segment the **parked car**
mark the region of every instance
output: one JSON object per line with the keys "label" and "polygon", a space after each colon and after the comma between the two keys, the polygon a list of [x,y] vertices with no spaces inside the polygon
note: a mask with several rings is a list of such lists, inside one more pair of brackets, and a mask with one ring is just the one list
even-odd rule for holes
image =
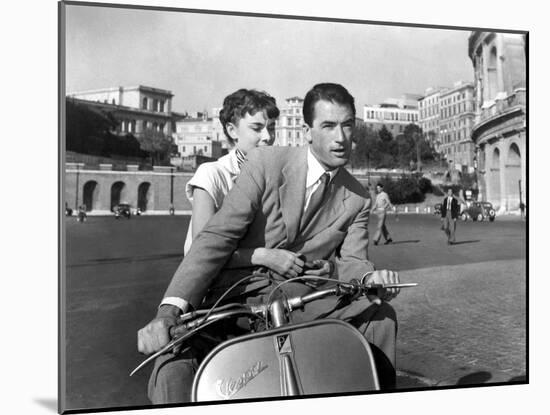
{"label": "parked car", "polygon": [[125,217],[130,220],[132,214],[131,211],[131,207],[129,204],[125,203],[121,203],[117,205],[116,205],[113,210],[115,214],[115,219],[119,219],[121,217]]}
{"label": "parked car", "polygon": [[470,218],[475,221],[482,221],[487,219],[491,222],[495,220],[496,213],[491,203],[487,202],[472,202],[461,212],[461,218],[464,222]]}

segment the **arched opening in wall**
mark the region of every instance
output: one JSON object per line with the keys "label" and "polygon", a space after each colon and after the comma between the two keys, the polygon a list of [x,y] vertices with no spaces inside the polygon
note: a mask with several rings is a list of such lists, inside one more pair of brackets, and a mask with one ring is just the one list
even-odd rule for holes
{"label": "arched opening in wall", "polygon": [[488,90],[488,99],[493,100],[496,96],[498,92],[498,88],[497,65],[497,51],[496,47],[492,47],[490,51],[488,64],[487,68],[487,72],[488,80],[487,78]]}
{"label": "arched opening in wall", "polygon": [[111,212],[115,206],[122,202],[126,204],[125,196],[126,198],[125,191],[125,187],[126,187],[124,182],[119,181],[114,183],[111,187],[110,210],[111,208]]}
{"label": "arched opening in wall", "polygon": [[515,209],[519,209],[520,195],[521,165],[521,157],[519,149],[516,143],[512,143],[509,148],[505,166],[505,177],[506,191],[507,209],[511,210]]}
{"label": "arched opening in wall", "polygon": [[491,160],[491,165],[489,173],[488,190],[487,188],[488,201],[492,203],[494,207],[499,208],[501,203],[500,180],[500,152],[498,148],[495,148],[492,153]]}
{"label": "arched opening in wall", "polygon": [[142,182],[138,187],[138,205],[137,207],[143,212],[147,211],[148,207],[148,203],[151,197],[151,184],[148,182]]}
{"label": "arched opening in wall", "polygon": [[83,203],[86,207],[86,211],[91,211],[94,209],[94,205],[97,200],[98,194],[98,185],[96,181],[89,181],[84,184],[83,189]]}

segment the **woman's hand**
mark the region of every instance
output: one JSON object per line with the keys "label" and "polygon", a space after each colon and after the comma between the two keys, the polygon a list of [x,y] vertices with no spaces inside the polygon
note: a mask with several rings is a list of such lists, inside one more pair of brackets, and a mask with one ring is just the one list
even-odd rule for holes
{"label": "woman's hand", "polygon": [[252,264],[264,266],[286,278],[293,278],[303,274],[305,262],[301,258],[301,254],[282,249],[257,248],[255,249],[251,259]]}

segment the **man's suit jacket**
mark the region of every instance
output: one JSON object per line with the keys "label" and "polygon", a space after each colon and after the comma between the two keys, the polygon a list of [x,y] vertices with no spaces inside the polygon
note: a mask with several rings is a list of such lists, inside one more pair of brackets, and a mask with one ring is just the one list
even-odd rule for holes
{"label": "man's suit jacket", "polygon": [[[453,219],[457,219],[459,215],[460,211],[460,205],[458,201],[455,197],[452,197],[451,206],[451,218]],[[441,217],[444,218],[446,217],[447,211],[448,196],[446,197],[445,197],[442,203],[441,212]]]}
{"label": "man's suit jacket", "polygon": [[[243,277],[251,274],[251,268],[229,269],[225,265],[235,249],[264,247],[284,249],[302,253],[307,260],[335,258],[335,278],[346,280],[360,277],[366,272],[375,269],[367,257],[369,213],[371,202],[368,192],[342,167],[330,183],[329,196],[310,222],[300,231],[300,219],[302,215],[305,197],[307,165],[307,148],[272,147],[255,149],[248,154],[248,158],[234,186],[225,198],[221,207],[194,240],[190,250],[176,271],[164,297],[178,297],[188,300],[193,307],[197,308],[206,294],[220,294],[227,288]],[[261,286],[266,281],[250,281],[233,294],[241,294]]]}

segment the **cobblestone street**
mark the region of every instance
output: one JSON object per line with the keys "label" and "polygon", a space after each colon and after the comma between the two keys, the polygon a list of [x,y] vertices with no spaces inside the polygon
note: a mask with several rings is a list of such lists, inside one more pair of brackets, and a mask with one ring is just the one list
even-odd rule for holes
{"label": "cobblestone street", "polygon": [[[398,387],[404,389],[414,387],[477,384],[523,380],[526,373],[526,250],[525,223],[517,219],[499,218],[493,223],[459,222],[457,229],[457,245],[448,246],[439,227],[439,219],[432,215],[401,215],[387,222],[394,244],[370,247],[370,256],[377,267],[398,270],[403,282],[419,282],[419,287],[404,289],[393,303],[398,315]],[[188,217],[143,217],[116,222],[113,217],[90,217],[87,223],[79,224],[72,218],[67,219],[67,298],[67,396],[68,408],[98,408],[149,404],[145,394],[149,370],[145,370],[130,378],[128,374],[143,358],[136,351],[136,333],[153,315],[166,286],[181,259]]]}

